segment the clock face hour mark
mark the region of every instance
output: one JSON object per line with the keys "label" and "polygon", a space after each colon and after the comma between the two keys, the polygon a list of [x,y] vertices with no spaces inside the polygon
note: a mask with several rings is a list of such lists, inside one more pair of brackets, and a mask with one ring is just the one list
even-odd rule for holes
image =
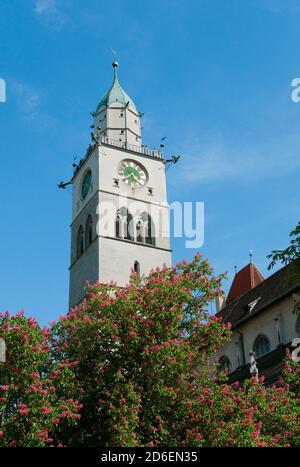
{"label": "clock face hour mark", "polygon": [[142,187],[146,184],[148,177],[146,170],[143,166],[138,163],[130,159],[126,159],[120,162],[118,172],[122,179],[124,183],[133,187]]}

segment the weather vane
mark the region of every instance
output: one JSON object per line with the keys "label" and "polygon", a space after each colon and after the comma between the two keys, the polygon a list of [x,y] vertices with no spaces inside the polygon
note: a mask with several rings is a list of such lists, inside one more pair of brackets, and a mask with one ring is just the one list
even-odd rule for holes
{"label": "weather vane", "polygon": [[164,163],[166,167],[166,172],[170,167],[172,165],[176,165],[179,160],[181,156],[172,156],[171,158],[163,161],[163,163]]}
{"label": "weather vane", "polygon": [[112,48],[111,49],[114,59],[114,62],[116,60],[117,56],[117,51]]}

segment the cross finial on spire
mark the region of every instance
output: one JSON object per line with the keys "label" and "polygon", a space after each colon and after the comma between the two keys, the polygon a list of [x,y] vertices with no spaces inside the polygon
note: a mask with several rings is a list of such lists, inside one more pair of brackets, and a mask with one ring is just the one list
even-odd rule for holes
{"label": "cross finial on spire", "polygon": [[251,249],[249,254],[250,260],[250,264],[252,264],[253,256],[253,250]]}

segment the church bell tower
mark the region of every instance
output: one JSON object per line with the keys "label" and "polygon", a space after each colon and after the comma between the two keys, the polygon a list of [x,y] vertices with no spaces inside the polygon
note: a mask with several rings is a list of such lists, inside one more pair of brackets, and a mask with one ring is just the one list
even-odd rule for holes
{"label": "church bell tower", "polygon": [[141,136],[141,116],[132,100],[121,87],[117,76],[118,62],[113,62],[114,76],[112,85],[102,98],[93,114],[92,144],[90,144],[84,157],[76,167],[71,181],[73,188],[73,201],[71,231],[71,253],[69,302],[72,308],[84,298],[86,281],[106,283],[115,282],[121,287],[128,283],[132,270],[141,275],[148,273],[158,266],[171,265],[171,258],[169,224],[169,209],[167,201],[165,167],[162,152],[143,146]]}

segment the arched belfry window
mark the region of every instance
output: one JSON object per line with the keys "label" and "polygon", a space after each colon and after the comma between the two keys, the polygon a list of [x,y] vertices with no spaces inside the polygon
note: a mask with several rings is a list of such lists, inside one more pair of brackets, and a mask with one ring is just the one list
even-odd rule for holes
{"label": "arched belfry window", "polygon": [[140,263],[137,261],[135,261],[134,264],[134,272],[138,275],[136,276],[140,277]]}
{"label": "arched belfry window", "polygon": [[78,259],[83,253],[84,249],[84,233],[82,225],[81,224],[78,230],[77,237],[77,244],[76,255]]}
{"label": "arched belfry window", "polygon": [[132,216],[124,206],[117,211],[116,222],[116,237],[130,240],[134,240],[133,234],[132,230],[133,220]]}
{"label": "arched belfry window", "polygon": [[87,219],[85,233],[85,247],[87,247],[92,243],[93,239],[93,222],[92,217],[90,214]]}
{"label": "arched belfry window", "polygon": [[145,226],[141,219],[140,218],[137,222],[136,227],[136,238],[137,242],[145,243]]}
{"label": "arched belfry window", "polygon": [[220,357],[219,362],[219,366],[220,370],[224,372],[229,373],[231,372],[232,366],[230,361],[228,357],[224,355]]}
{"label": "arched belfry window", "polygon": [[136,240],[139,242],[148,244],[152,245],[155,245],[155,239],[154,226],[151,217],[147,212],[143,212],[139,217],[139,218],[136,225]]}
{"label": "arched belfry window", "polygon": [[148,215],[147,222],[146,241],[147,244],[155,245],[155,234],[154,225],[152,219],[150,215]]}
{"label": "arched belfry window", "polygon": [[259,335],[255,340],[253,347],[253,350],[255,354],[256,358],[262,357],[264,355],[270,352],[270,343],[269,339],[265,336],[263,335]]}

